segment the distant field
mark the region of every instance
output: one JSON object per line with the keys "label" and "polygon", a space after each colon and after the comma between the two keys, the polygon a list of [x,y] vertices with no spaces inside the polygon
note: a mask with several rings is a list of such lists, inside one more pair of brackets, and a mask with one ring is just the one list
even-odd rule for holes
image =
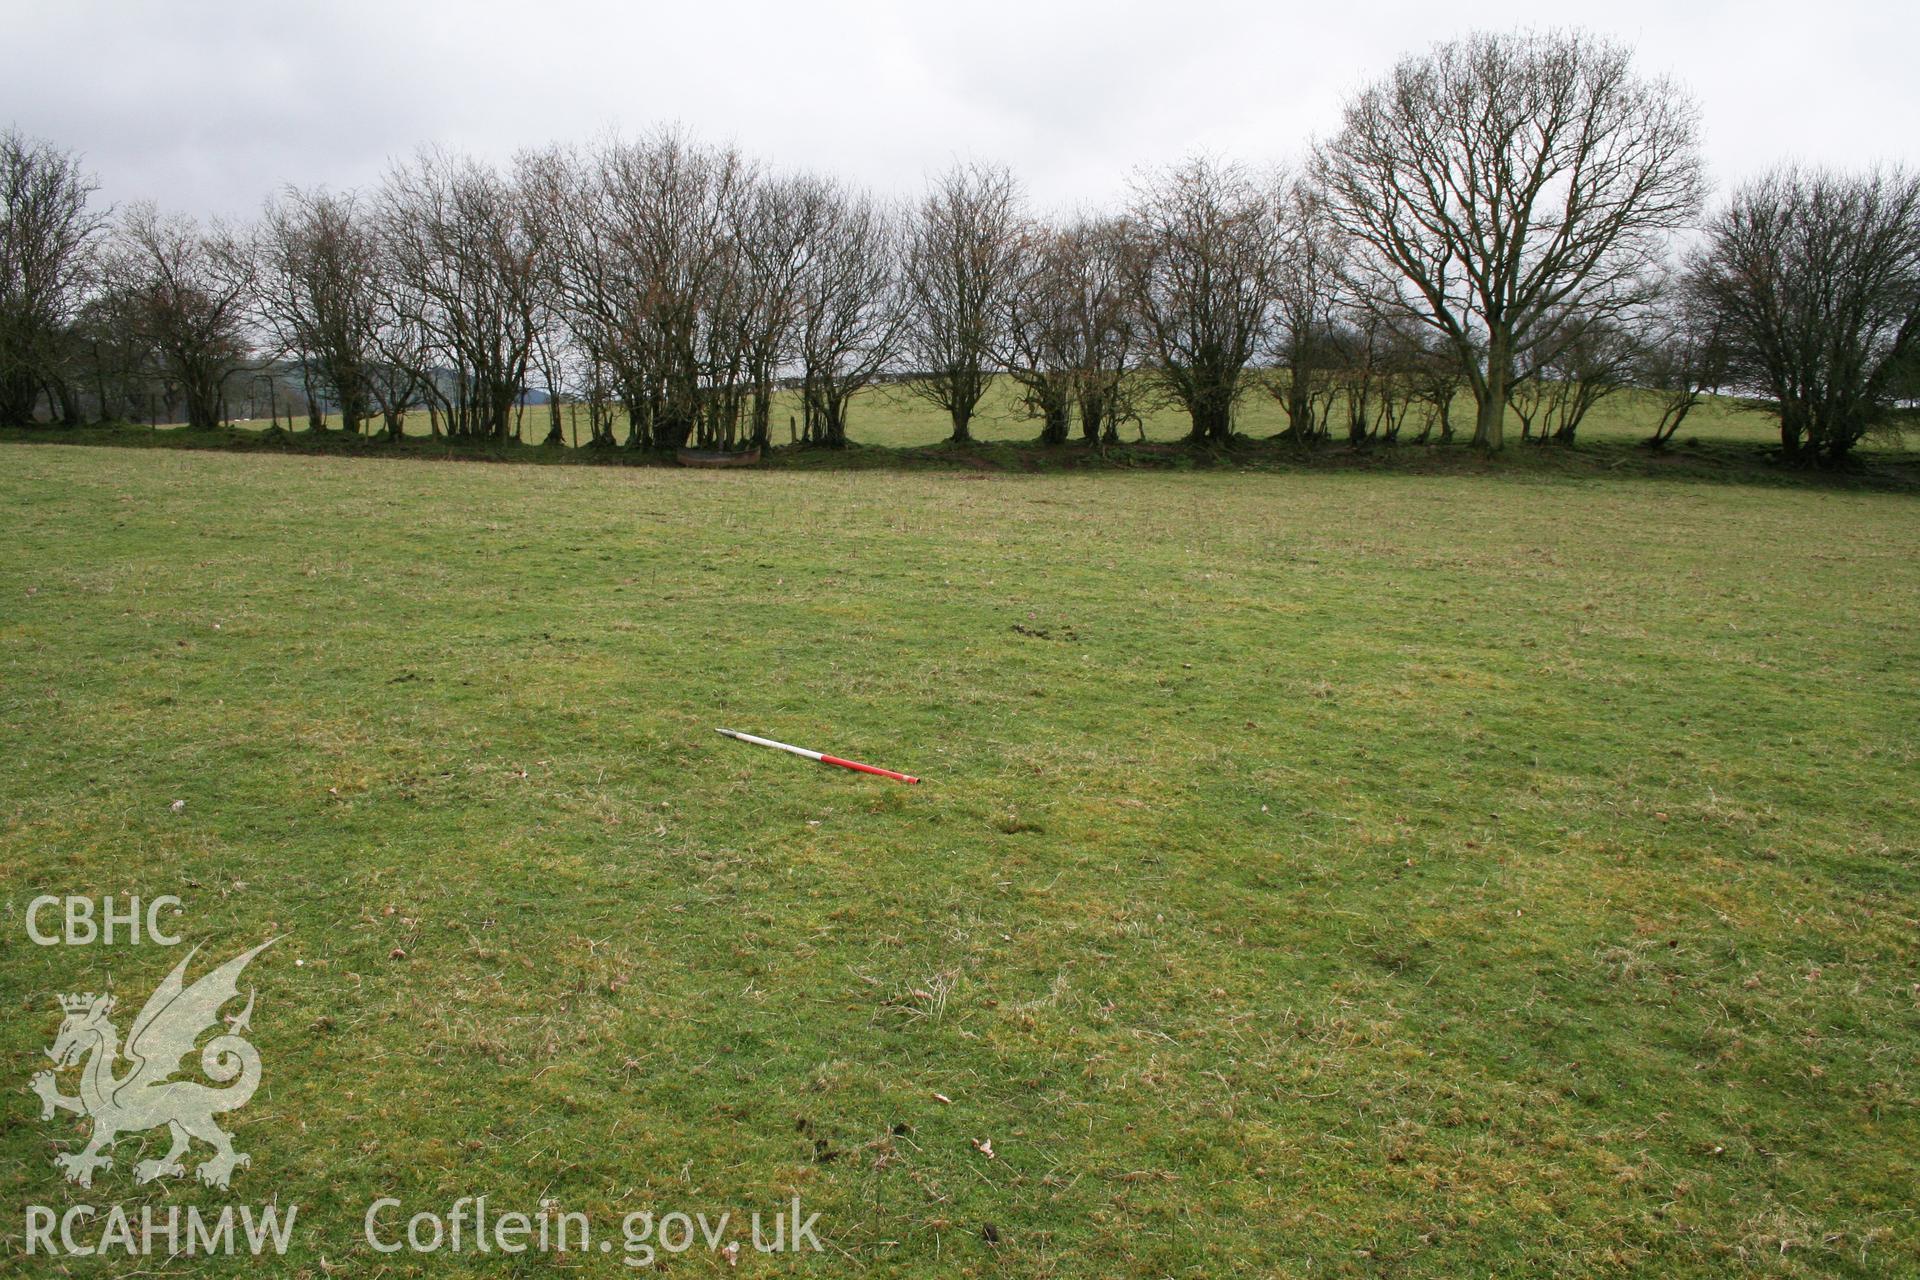
{"label": "distant field", "polygon": [[[628,1211],[764,1212],[800,1196],[829,1248],[794,1262],[742,1252],[739,1276],[1896,1276],[1920,1271],[1920,505],[1910,496],[1764,486],[1357,473],[727,473],[0,446],[7,557],[0,567],[0,870],[9,886],[0,973],[21,999],[0,1024],[13,1094],[0,1137],[0,1187],[10,1203],[222,1204],[190,1181],[134,1188],[132,1142],[91,1192],[61,1184],[50,1162],[84,1135],[73,1117],[43,1122],[25,1085],[61,1019],[53,992],[113,989],[134,1007],[180,957],[161,947],[35,948],[22,939],[31,894],[181,894],[197,965],[279,935],[249,973],[265,1083],[234,1129],[252,1160],[230,1198],[302,1206],[286,1276],[545,1273],[558,1266],[373,1254],[359,1232],[373,1197],[444,1212],[458,1195],[584,1212],[608,1234]],[[924,774],[913,789],[722,741],[715,724],[764,733]],[[875,400],[854,423],[862,439],[937,435],[926,412]],[[0,1269],[42,1275],[12,1224]],[[621,1276],[618,1256],[560,1259],[570,1274]],[[699,1251],[667,1274],[737,1274]]]}
{"label": "distant field", "polygon": [[[897,447],[938,443],[951,435],[951,425],[944,412],[899,386],[870,389],[857,398],[850,415],[849,436],[856,442]],[[1777,426],[1768,416],[1740,410],[1732,399],[1709,399],[1689,416],[1679,436],[1714,441],[1778,442]],[[1651,396],[1638,392],[1624,392],[1602,401],[1582,425],[1581,433],[1597,440],[1640,440],[1650,435],[1660,413]],[[973,435],[985,441],[1028,440],[1038,435],[1039,423],[1026,415],[1015,384],[1004,378],[996,381],[972,427]],[[1278,401],[1261,389],[1243,397],[1236,429],[1254,437],[1272,436],[1286,429],[1285,411]],[[1171,441],[1187,435],[1190,425],[1184,414],[1174,409],[1162,409],[1148,416],[1143,427],[1148,440]],[[789,419],[799,417],[798,396],[783,395],[774,415],[774,441],[785,444],[789,438]],[[525,408],[523,435],[535,443],[545,438],[549,421],[546,405]],[[1472,398],[1463,395],[1452,416],[1458,433],[1471,436],[1473,420]],[[586,409],[562,405],[563,420],[585,437]],[[427,414],[419,412],[409,416],[408,433],[426,435],[429,430]],[[1122,439],[1138,439],[1141,428],[1126,424]],[[1418,431],[1417,417],[1410,417],[1405,433],[1409,438]],[[1520,424],[1514,419],[1508,428],[1517,436]],[[328,420],[337,428],[338,416]]]}

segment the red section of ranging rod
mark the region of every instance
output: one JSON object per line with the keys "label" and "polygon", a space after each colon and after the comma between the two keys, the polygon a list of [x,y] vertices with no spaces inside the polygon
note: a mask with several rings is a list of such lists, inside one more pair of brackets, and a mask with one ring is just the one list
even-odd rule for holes
{"label": "red section of ranging rod", "polygon": [[770,739],[723,728],[716,727],[715,731],[725,736],[753,744],[780,750],[818,762],[887,778],[909,784],[916,784],[921,780],[917,777],[830,755]]}
{"label": "red section of ranging rod", "polygon": [[914,776],[826,754],[822,754],[819,758],[820,763],[831,765],[884,777],[907,784],[917,784],[920,780]]}

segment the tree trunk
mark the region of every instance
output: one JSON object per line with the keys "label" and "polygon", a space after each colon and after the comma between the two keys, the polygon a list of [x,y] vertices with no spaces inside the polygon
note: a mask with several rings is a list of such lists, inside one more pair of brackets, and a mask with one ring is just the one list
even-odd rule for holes
{"label": "tree trunk", "polygon": [[1304,444],[1310,442],[1314,435],[1314,427],[1310,380],[1302,376],[1297,367],[1290,375],[1286,405],[1290,432],[1296,441]]}
{"label": "tree trunk", "polygon": [[1083,397],[1080,404],[1083,442],[1090,446],[1098,445],[1104,417],[1104,407],[1098,397]]}
{"label": "tree trunk", "polygon": [[302,385],[303,395],[306,401],[309,424],[309,429],[317,433],[324,433],[327,428],[313,391],[311,379],[304,365],[302,365]]}
{"label": "tree trunk", "polygon": [[847,398],[828,395],[821,401],[819,417],[819,442],[827,447],[839,449],[846,446],[846,420]]}
{"label": "tree trunk", "polygon": [[1212,396],[1197,401],[1190,406],[1192,429],[1189,439],[1194,443],[1227,443],[1231,436],[1231,412],[1229,404]]}
{"label": "tree trunk", "polygon": [[59,406],[59,421],[63,427],[76,427],[82,425],[84,417],[79,390],[63,379],[56,379],[52,384],[53,395]]}
{"label": "tree trunk", "polygon": [[1497,452],[1504,447],[1504,424],[1511,379],[1510,337],[1501,333],[1490,337],[1484,385],[1480,387],[1474,444],[1490,452]]}
{"label": "tree trunk", "polygon": [[34,407],[38,397],[37,387],[32,377],[25,374],[12,374],[0,380],[0,425],[25,426],[33,423]]}
{"label": "tree trunk", "polygon": [[92,345],[95,389],[97,409],[97,421],[104,423],[111,419],[98,341]]}
{"label": "tree trunk", "polygon": [[[685,446],[696,425],[693,420],[679,413],[664,415],[653,424],[653,444],[660,450],[673,451]],[[636,437],[630,436],[630,444],[635,443]]]}
{"label": "tree trunk", "polygon": [[750,402],[751,447],[766,449],[771,446],[770,429],[773,392],[770,380],[761,380],[755,385]]}
{"label": "tree trunk", "polygon": [[1042,432],[1039,443],[1049,446],[1055,446],[1065,444],[1069,436],[1071,423],[1069,404],[1065,399],[1045,405]]}
{"label": "tree trunk", "polygon": [[358,384],[356,372],[337,372],[333,378],[342,418],[343,431],[350,435],[363,434],[365,420],[370,416],[366,403],[366,395]]}
{"label": "tree trunk", "polygon": [[1801,462],[1804,425],[1800,411],[1791,404],[1783,403],[1780,418],[1780,426],[1782,453],[1785,460],[1796,464]]}

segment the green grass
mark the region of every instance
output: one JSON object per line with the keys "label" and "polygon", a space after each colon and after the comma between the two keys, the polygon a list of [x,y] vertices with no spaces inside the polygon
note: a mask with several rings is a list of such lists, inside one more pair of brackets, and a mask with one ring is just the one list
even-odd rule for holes
{"label": "green grass", "polygon": [[[499,1274],[499,1259],[377,1257],[358,1238],[366,1203],[382,1194],[442,1212],[460,1194],[525,1209],[550,1196],[611,1234],[630,1209],[751,1212],[801,1196],[830,1246],[820,1259],[679,1259],[670,1274],[1031,1276],[1891,1275],[1919,1271],[1920,510],[1909,495],[1582,477],[1316,473],[700,473],[16,447],[0,451],[8,558],[0,573],[0,790],[5,1062],[20,1091],[60,1021],[53,992],[113,987],[126,1018],[180,956],[161,947],[39,948],[25,941],[24,905],[35,893],[181,894],[184,932],[209,961],[280,934],[251,972],[266,1083],[234,1128],[253,1161],[232,1192],[131,1186],[132,1143],[89,1193],[61,1184],[50,1161],[85,1135],[18,1090],[0,1125],[0,1183],[7,1205],[299,1203],[292,1275]],[[845,774],[719,739],[714,724],[768,734],[923,774],[917,789]],[[11,1217],[0,1269],[46,1275]]]}
{"label": "green grass", "polygon": [[[849,437],[856,443],[898,448],[938,444],[952,433],[946,413],[900,384],[869,388],[857,396],[849,415]],[[1679,439],[1778,445],[1777,424],[1765,414],[1743,410],[1732,398],[1708,398],[1685,420]],[[1660,412],[1653,395],[1629,390],[1602,399],[1581,427],[1581,435],[1592,442],[1641,442],[1651,434]],[[1004,377],[995,379],[970,429],[975,438],[987,442],[1030,441],[1038,435],[1040,423],[1028,414],[1016,383]],[[1269,437],[1288,426],[1283,407],[1256,377],[1243,394],[1236,417],[1236,430],[1252,437]],[[1188,434],[1191,422],[1176,406],[1162,405],[1122,428],[1123,440],[1176,441]],[[786,444],[801,408],[796,393],[782,393],[774,408],[772,434],[775,444]],[[529,443],[544,440],[551,421],[545,405],[528,405],[522,414],[522,435]],[[585,406],[562,405],[563,429],[583,439],[589,434]],[[1456,431],[1470,437],[1473,430],[1472,397],[1463,392],[1452,412]],[[426,435],[430,427],[425,411],[408,415],[408,433]],[[1409,417],[1403,433],[1410,438],[1419,432],[1420,411]],[[1510,415],[1509,428],[1517,440],[1521,424]],[[265,428],[265,419],[245,423],[249,429]],[[341,423],[335,414],[327,420],[336,431]],[[617,430],[625,437],[624,416]],[[1336,422],[1336,435],[1345,428]]]}
{"label": "green grass", "polygon": [[[1666,449],[1644,447],[1658,417],[1658,405],[1647,393],[1625,392],[1602,401],[1582,427],[1578,445],[1539,447],[1520,440],[1518,422],[1509,421],[1510,447],[1492,458],[1469,445],[1472,405],[1464,394],[1454,416],[1461,433],[1449,444],[1418,441],[1420,422],[1409,422],[1398,445],[1375,440],[1350,446],[1341,427],[1332,438],[1304,451],[1280,436],[1284,422],[1277,402],[1255,386],[1243,400],[1232,448],[1181,448],[1188,422],[1177,410],[1163,406],[1137,428],[1130,423],[1119,445],[1089,449],[1076,438],[1060,448],[1040,446],[1008,379],[994,383],[973,426],[975,442],[960,448],[946,442],[951,427],[945,415],[899,386],[871,388],[858,397],[851,417],[857,428],[847,449],[820,449],[786,443],[791,396],[776,405],[772,449],[760,462],[761,469],[945,471],[959,465],[983,471],[1138,470],[1398,471],[1427,475],[1504,475],[1540,479],[1628,479],[1637,477],[1920,492],[1920,456],[1899,431],[1874,436],[1855,449],[1846,468],[1814,474],[1781,465],[1773,419],[1730,398],[1708,398]],[[399,443],[375,426],[349,436],[335,417],[323,434],[306,429],[269,431],[265,422],[249,421],[203,431],[127,424],[0,429],[0,442],[87,444],[334,456],[629,466],[673,465],[673,457],[649,450],[545,447],[550,418],[545,406],[528,406],[515,437],[494,440],[430,438],[427,416],[411,414]],[[576,439],[584,408],[563,405],[563,429]]]}

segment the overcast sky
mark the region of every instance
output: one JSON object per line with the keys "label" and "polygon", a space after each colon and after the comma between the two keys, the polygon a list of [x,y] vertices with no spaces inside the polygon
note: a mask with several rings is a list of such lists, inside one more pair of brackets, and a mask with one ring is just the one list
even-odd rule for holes
{"label": "overcast sky", "polygon": [[957,157],[1010,163],[1043,207],[1112,203],[1135,167],[1165,163],[1197,149],[1257,163],[1288,160],[1337,124],[1341,100],[1407,53],[1476,28],[1578,24],[1632,43],[1643,71],[1678,77],[1702,104],[1707,158],[1718,181],[1735,181],[1788,157],[1850,167],[1887,159],[1915,164],[1920,78],[1913,70],[1920,6],[1898,3],[1611,3],[1555,11],[1538,3],[1313,4],[1105,3],[675,3],[455,0],[248,4],[0,0],[9,54],[0,84],[0,120],[82,152],[114,204],[144,198],[193,214],[247,215],[283,183],[370,186],[390,161],[432,141],[503,161],[522,147],[678,122],[708,141],[730,141],[775,164],[821,168],[889,194],[910,194]]}

